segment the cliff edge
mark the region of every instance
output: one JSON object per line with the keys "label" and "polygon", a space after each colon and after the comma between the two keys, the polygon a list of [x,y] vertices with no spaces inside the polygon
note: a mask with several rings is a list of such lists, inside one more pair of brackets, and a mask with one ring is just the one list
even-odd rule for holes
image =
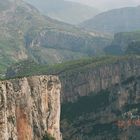
{"label": "cliff edge", "polygon": [[0,81],[0,139],[3,140],[41,140],[47,134],[53,137],[55,138],[53,139],[61,140],[60,127],[59,123],[60,121],[60,93],[61,85],[58,77],[54,76],[34,76],[32,77]]}

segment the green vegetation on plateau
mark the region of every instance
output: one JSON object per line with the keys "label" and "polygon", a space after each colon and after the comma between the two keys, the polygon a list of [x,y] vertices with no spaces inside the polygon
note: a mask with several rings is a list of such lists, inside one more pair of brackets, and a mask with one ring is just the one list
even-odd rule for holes
{"label": "green vegetation on plateau", "polygon": [[75,75],[80,72],[82,73],[86,72],[91,69],[108,64],[112,64],[118,62],[118,63],[122,61],[129,60],[137,58],[139,58],[139,56],[131,56],[127,55],[129,56],[116,57],[118,56],[107,56],[101,57],[85,58],[73,61],[70,61],[58,64],[50,65],[41,65],[29,60],[27,61],[23,61],[12,66],[8,68],[7,73],[7,77],[19,77],[35,75],[50,74],[57,75],[61,75],[61,77],[71,75]]}

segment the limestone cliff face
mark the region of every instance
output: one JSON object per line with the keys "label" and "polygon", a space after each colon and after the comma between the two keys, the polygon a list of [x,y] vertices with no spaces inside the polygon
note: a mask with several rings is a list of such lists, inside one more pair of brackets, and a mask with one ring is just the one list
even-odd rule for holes
{"label": "limestone cliff face", "polygon": [[61,85],[59,80],[58,77],[54,76],[34,76],[32,77],[9,80],[4,81],[0,81],[0,139],[3,140],[41,140],[46,133],[50,134],[52,136],[57,140],[61,140],[60,128],[59,124],[60,114],[60,93]]}
{"label": "limestone cliff face", "polygon": [[78,73],[69,74],[65,80],[62,79],[63,93],[62,100],[61,123],[61,128],[64,140],[77,140],[75,139],[82,140],[130,140],[132,139],[139,140],[140,136],[139,130],[140,126],[140,59],[130,59],[128,60],[120,61],[110,64],[105,64],[101,66],[96,67],[87,69]]}
{"label": "limestone cliff face", "polygon": [[139,140],[140,136],[139,130],[140,126],[140,77],[136,77],[133,79],[129,79],[124,81],[119,85],[117,84],[105,90],[99,92],[90,96],[86,96],[78,99],[76,102],[62,105],[62,111],[61,128],[64,140],[70,140],[68,139],[74,140],[78,139],[79,140],[130,140],[132,139]]}
{"label": "limestone cliff face", "polygon": [[66,74],[61,76],[62,88],[62,102],[73,102],[78,99],[78,97],[90,95],[91,91],[92,92],[96,93],[111,87],[117,84],[121,84],[121,82],[129,78],[134,77],[139,75],[140,71],[140,59],[131,59],[127,60],[119,60],[113,63],[109,64],[103,64],[95,67],[90,66],[85,69],[87,70],[81,71],[79,70],[78,72],[74,72],[69,74]]}

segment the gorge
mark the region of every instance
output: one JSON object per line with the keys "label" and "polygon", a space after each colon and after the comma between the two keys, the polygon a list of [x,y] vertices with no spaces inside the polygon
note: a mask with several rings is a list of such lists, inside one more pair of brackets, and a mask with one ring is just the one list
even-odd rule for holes
{"label": "gorge", "polygon": [[[134,123],[139,123],[140,111],[139,103],[140,101],[140,60],[139,56],[127,56],[123,57],[107,57],[95,59],[90,59],[68,63],[67,63],[62,68],[62,64],[59,64],[59,67],[53,67],[48,70],[48,66],[46,69],[39,66],[40,69],[33,67],[34,72],[30,67],[29,71],[31,75],[50,75],[50,74],[59,76],[61,83],[61,119],[57,117],[61,124],[59,129],[61,129],[63,140],[93,140],[93,138],[96,140],[121,140],[128,139],[126,140],[134,139],[138,140],[139,136],[139,125]],[[17,77],[24,75],[18,67],[19,72],[15,69]],[[28,75],[28,70],[25,69],[24,72]],[[31,82],[36,83],[36,78]],[[52,94],[54,99],[57,94]],[[56,106],[52,106],[56,109],[60,109]],[[135,132],[135,136],[134,137],[133,132]],[[40,92],[39,90],[36,92]]]}
{"label": "gorge", "polygon": [[[92,19],[84,22],[79,25],[72,25],[56,20],[51,17],[46,16],[49,7],[54,12],[53,5],[58,18],[59,14],[58,10],[65,15],[69,15],[69,11],[74,11],[70,14],[74,19],[73,15],[78,18],[75,11],[79,11],[78,16],[81,12],[86,14],[85,10],[90,14],[86,7],[75,3],[62,0],[47,0],[43,3],[39,2],[45,8],[44,15],[30,4],[25,2],[25,0],[0,0],[0,140],[90,140],[140,140],[140,48],[140,34],[139,27],[140,23],[139,16],[140,6],[127,8],[122,8],[100,13]],[[45,7],[46,2],[53,3],[52,7],[48,5]],[[70,8],[75,5],[74,9]],[[61,5],[64,9],[62,11]],[[82,8],[75,8],[80,6]],[[76,22],[71,19],[73,23]],[[29,0],[33,2],[35,0]]]}

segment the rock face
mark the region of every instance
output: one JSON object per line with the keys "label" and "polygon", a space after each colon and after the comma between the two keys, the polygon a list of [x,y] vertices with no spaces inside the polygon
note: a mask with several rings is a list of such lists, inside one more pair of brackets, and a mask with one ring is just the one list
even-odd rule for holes
{"label": "rock face", "polygon": [[[132,139],[139,140],[140,134],[139,135],[140,119],[140,60],[139,56],[127,56],[125,57],[106,57],[95,59],[82,60],[65,66],[61,69],[54,70],[54,68],[49,70],[53,74],[58,74],[60,78],[62,87],[62,93],[61,100],[62,98],[61,121],[61,128],[64,140],[124,140],[124,139],[128,140]],[[46,70],[43,70],[44,74],[46,74]]]}
{"label": "rock face", "polygon": [[9,80],[4,81],[0,81],[0,139],[3,140],[41,140],[46,133],[49,134],[57,140],[61,140],[60,128],[59,124],[60,116],[60,93],[61,85],[59,80],[58,77],[54,76],[34,76],[32,77]]}
{"label": "rock face", "polygon": [[102,90],[104,90],[111,87],[116,84],[120,84],[123,81],[131,77],[134,77],[139,75],[140,71],[140,59],[131,58],[127,60],[118,60],[111,63],[102,64],[98,66],[92,66],[92,64],[89,65],[84,71],[80,71],[80,69],[74,72],[67,74],[67,73],[63,75],[63,74],[60,76],[62,80],[61,79],[62,85],[62,102],[71,102],[75,101],[78,97],[90,95],[90,92],[94,92],[96,93]]}
{"label": "rock face", "polygon": [[139,140],[140,134],[139,135],[140,121],[140,63],[140,59],[130,59],[126,60],[119,61],[111,64],[106,64],[93,68],[86,69],[85,72],[74,73],[62,82],[64,96],[63,94],[62,98],[63,103],[62,105],[61,128],[64,140],[77,140],[75,139],[82,140],[124,140],[128,140],[132,139]]}
{"label": "rock face", "polygon": [[140,78],[138,77],[133,79],[130,79],[123,82],[119,85],[115,85],[108,89],[104,90],[92,95],[83,97],[78,99],[76,102],[62,105],[62,111],[61,128],[64,140],[70,139],[73,140],[77,139],[80,140],[130,140],[132,139],[139,140],[140,134],[139,135],[140,121]]}

